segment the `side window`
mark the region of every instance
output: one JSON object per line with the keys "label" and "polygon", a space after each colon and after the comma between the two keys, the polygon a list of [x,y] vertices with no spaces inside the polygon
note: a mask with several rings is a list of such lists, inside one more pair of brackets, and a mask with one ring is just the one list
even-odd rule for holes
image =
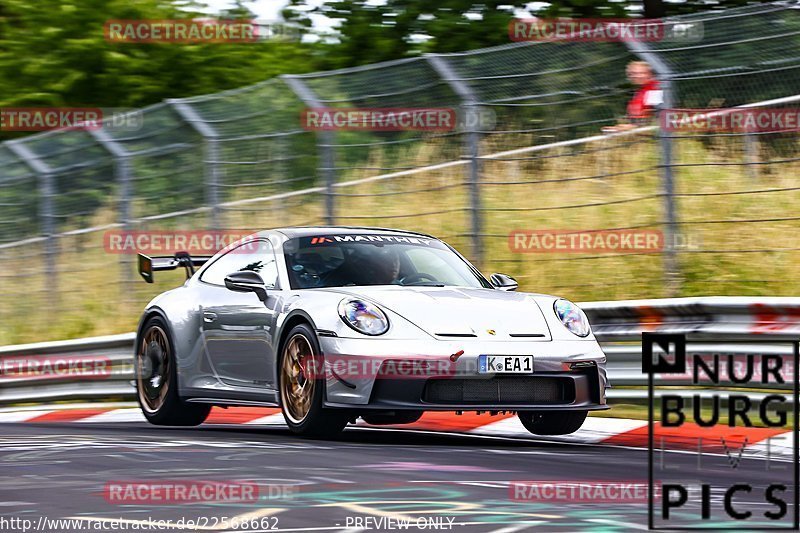
{"label": "side window", "polygon": [[224,278],[231,273],[238,271],[250,271],[257,272],[263,279],[267,287],[275,288],[277,281],[277,264],[273,248],[270,242],[265,240],[256,240],[243,243],[218,259],[205,270],[201,276],[201,281],[211,284],[224,286]]}

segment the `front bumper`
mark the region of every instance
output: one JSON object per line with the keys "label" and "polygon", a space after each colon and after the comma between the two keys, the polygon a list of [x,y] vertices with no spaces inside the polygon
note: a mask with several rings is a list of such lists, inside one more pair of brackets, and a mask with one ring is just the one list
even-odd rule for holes
{"label": "front bumper", "polygon": [[[464,411],[586,410],[607,409],[605,390],[608,386],[605,368],[605,356],[595,340],[533,342],[468,340],[464,342],[439,341],[435,340],[405,341],[377,339],[345,339],[337,337],[321,337],[320,343],[326,362],[326,407],[389,410]],[[478,374],[477,363],[480,354],[503,355],[534,355],[534,373],[525,375]],[[386,367],[396,369],[404,364],[416,368],[423,364],[424,371],[412,371],[399,376],[397,372],[386,374]],[[587,367],[571,369],[571,364],[579,361],[591,363]],[[453,363],[449,356],[464,351]],[[347,365],[347,361],[358,361],[359,364]]]}

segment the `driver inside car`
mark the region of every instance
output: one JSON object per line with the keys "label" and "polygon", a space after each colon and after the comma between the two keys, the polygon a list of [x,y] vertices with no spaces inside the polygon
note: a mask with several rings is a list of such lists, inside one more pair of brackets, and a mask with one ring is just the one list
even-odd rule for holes
{"label": "driver inside car", "polygon": [[399,284],[400,262],[400,256],[393,250],[384,247],[383,249],[369,249],[366,253],[362,250],[348,250],[345,254],[341,265],[324,276],[324,286],[375,285]]}
{"label": "driver inside car", "polygon": [[398,253],[388,248],[381,251],[373,257],[376,263],[373,276],[374,284],[378,285],[399,284],[400,264],[400,258]]}

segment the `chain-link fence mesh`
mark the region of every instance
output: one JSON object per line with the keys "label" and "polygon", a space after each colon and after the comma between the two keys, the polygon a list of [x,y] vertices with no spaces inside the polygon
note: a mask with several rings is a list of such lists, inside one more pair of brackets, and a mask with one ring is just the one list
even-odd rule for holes
{"label": "chain-link fence mesh", "polygon": [[[155,285],[144,285],[135,273],[135,254],[109,248],[110,231],[250,230],[293,225],[371,225],[424,231],[446,239],[478,263],[484,272],[501,271],[519,278],[522,290],[557,293],[576,300],[707,294],[796,294],[798,288],[795,201],[800,194],[796,132],[666,132],[655,124],[616,135],[601,135],[600,128],[617,123],[634,89],[625,79],[625,66],[634,59],[650,62],[676,107],[713,108],[753,104],[780,107],[798,102],[800,14],[793,3],[762,5],[683,17],[676,22],[702,28],[701,40],[639,43],[538,42],[522,43],[456,54],[433,55],[343,70],[277,78],[237,90],[158,104],[142,110],[138,127],[50,132],[0,144],[0,272],[4,289],[0,298],[0,344],[126,331],[134,327],[141,307],[155,294],[178,283],[181,273],[159,275]],[[458,127],[449,131],[310,131],[301,121],[302,111],[311,108],[445,108],[457,110]],[[657,253],[518,253],[508,238],[516,230],[581,231],[616,230],[662,230],[674,239]]]}
{"label": "chain-link fence mesh", "polygon": [[[799,149],[796,132],[767,130],[744,132],[670,132],[675,158],[672,166],[676,187],[674,197],[678,207],[678,224],[682,232],[703,245],[681,251],[681,275],[685,281],[683,294],[797,295],[800,277],[795,266],[800,258],[798,246],[791,237],[798,229],[798,219],[791,208],[800,198],[797,182]],[[761,109],[798,108],[797,89],[800,83],[800,15],[797,4],[780,3],[751,6],[729,10],[721,14],[700,14],[684,17],[687,22],[702,23],[703,40],[690,46],[673,43],[651,43],[652,60],[663,62],[672,75],[678,106],[689,108],[727,108],[762,102]]]}

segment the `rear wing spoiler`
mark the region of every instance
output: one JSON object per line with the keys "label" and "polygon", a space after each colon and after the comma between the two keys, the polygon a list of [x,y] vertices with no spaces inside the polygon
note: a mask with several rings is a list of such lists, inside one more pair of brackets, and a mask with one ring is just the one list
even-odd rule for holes
{"label": "rear wing spoiler", "polygon": [[138,271],[142,278],[148,283],[153,283],[153,272],[158,271],[174,270],[180,267],[184,267],[186,272],[186,278],[189,279],[195,272],[195,267],[199,267],[205,264],[213,256],[198,256],[192,257],[188,252],[178,252],[171,256],[155,256],[151,257],[140,253],[138,255]]}

